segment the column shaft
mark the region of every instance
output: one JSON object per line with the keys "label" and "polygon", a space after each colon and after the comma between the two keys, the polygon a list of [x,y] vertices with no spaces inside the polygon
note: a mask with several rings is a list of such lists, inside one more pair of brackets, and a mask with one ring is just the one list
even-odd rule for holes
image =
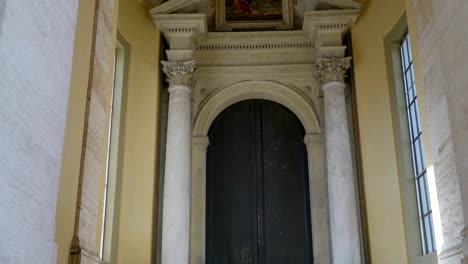
{"label": "column shaft", "polygon": [[169,88],[169,101],[166,152],[164,192],[163,200],[162,247],[162,264],[187,264],[189,257],[189,237],[190,215],[190,91],[190,87],[183,85],[171,85]]}
{"label": "column shaft", "polygon": [[307,147],[309,179],[309,186],[311,198],[311,218],[313,237],[313,247],[314,263],[327,264],[331,264],[330,257],[330,239],[329,232],[327,198],[326,179],[324,175],[324,166],[323,157],[324,151],[320,134],[306,134],[304,141]]}
{"label": "column shaft", "polygon": [[209,142],[208,137],[204,136],[192,137],[192,182],[191,195],[192,199],[191,204],[191,257],[191,264],[205,264],[205,254],[206,206],[206,165],[207,149]]}
{"label": "column shaft", "polygon": [[361,259],[360,240],[358,223],[356,190],[352,162],[351,150],[345,98],[345,84],[341,81],[332,81],[326,83],[322,86],[324,93],[325,119],[327,159],[330,217],[332,243],[333,263],[338,264],[361,264]]}

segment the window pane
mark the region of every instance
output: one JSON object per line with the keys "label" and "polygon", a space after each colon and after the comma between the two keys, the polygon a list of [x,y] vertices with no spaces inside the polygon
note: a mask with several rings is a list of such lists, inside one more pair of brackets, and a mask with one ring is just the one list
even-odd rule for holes
{"label": "window pane", "polygon": [[[404,72],[405,72],[405,68],[406,70],[408,64],[407,63],[405,45],[403,44],[401,48],[402,65],[403,71]],[[403,43],[405,43],[404,41]]]}
{"label": "window pane", "polygon": [[410,44],[411,43],[409,34],[408,33],[406,40],[407,47],[409,60],[412,61],[412,56]]}
{"label": "window pane", "polygon": [[419,134],[418,116],[416,114],[416,104],[413,103],[410,107],[411,119],[411,126],[413,130],[414,136],[413,134],[413,138],[416,138]]}
{"label": "window pane", "polygon": [[420,200],[421,212],[422,215],[426,214],[428,212],[427,203],[427,199],[425,187],[424,181],[424,177],[420,177],[419,179],[418,177],[418,184],[420,196]]}
{"label": "window pane", "polygon": [[415,100],[415,112],[416,120],[418,128],[418,132],[421,132],[422,131],[420,121],[420,116],[419,112],[420,113],[418,100]]}
{"label": "window pane", "polygon": [[429,215],[425,217],[424,222],[425,232],[427,244],[427,252],[433,252],[434,250],[433,244],[432,227],[432,216],[430,213]]}
{"label": "window pane", "polygon": [[411,135],[413,141],[414,140],[418,137],[419,133],[419,129],[418,129],[416,112],[415,108],[415,104],[413,103],[410,107],[409,109],[411,120],[410,119],[411,133],[412,131]]}
{"label": "window pane", "polygon": [[428,211],[432,211],[430,200],[430,195],[428,185],[427,175],[425,173],[424,177],[424,181],[425,187],[427,198],[427,205]]}
{"label": "window pane", "polygon": [[429,225],[428,229],[430,232],[430,237],[427,239],[430,239],[431,243],[431,249],[427,252],[432,252],[436,250],[435,236],[434,233],[434,226],[433,222],[432,211],[428,216],[430,223],[430,227]]}
{"label": "window pane", "polygon": [[411,148],[412,154],[412,161],[414,172],[414,176],[417,177],[418,175],[417,169],[416,156],[416,149],[415,151],[414,147]]}
{"label": "window pane", "polygon": [[408,87],[407,91],[409,95],[408,99],[409,97],[409,101],[408,105],[409,104],[413,101],[415,97],[415,93],[413,89],[412,90],[412,86],[408,86]]}
{"label": "window pane", "polygon": [[421,157],[420,164],[419,164],[421,167],[421,171],[426,170],[426,164],[424,164],[424,151],[422,143],[422,137],[419,137],[419,142],[418,142],[419,144],[418,149],[420,154],[419,156]]}
{"label": "window pane", "polygon": [[421,144],[421,137],[419,137],[415,142],[415,146],[414,148],[416,160],[415,160],[417,175],[419,176],[424,170],[424,165],[422,153],[420,146]]}
{"label": "window pane", "polygon": [[410,69],[411,75],[411,84],[414,84],[415,82],[414,68],[412,64],[411,67],[411,71]]}
{"label": "window pane", "polygon": [[409,91],[412,85],[411,78],[411,71],[407,71],[405,74],[405,86],[407,91]]}

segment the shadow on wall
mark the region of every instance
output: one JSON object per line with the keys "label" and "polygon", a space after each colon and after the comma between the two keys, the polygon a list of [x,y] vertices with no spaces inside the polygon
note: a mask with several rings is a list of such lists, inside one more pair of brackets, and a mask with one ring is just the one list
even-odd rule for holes
{"label": "shadow on wall", "polygon": [[3,26],[4,16],[5,15],[6,3],[7,0],[0,0],[0,38],[1,40]]}

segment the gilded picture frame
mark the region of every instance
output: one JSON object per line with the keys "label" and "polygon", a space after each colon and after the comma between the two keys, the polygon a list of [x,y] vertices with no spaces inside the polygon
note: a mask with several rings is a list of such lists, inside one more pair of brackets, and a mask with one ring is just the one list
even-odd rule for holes
{"label": "gilded picture frame", "polygon": [[293,29],[293,23],[292,0],[216,0],[216,31],[223,31],[248,30],[283,29]]}

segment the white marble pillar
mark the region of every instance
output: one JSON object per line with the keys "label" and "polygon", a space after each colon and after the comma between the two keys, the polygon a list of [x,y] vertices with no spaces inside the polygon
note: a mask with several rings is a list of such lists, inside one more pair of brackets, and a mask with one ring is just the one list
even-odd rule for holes
{"label": "white marble pillar", "polygon": [[182,61],[170,62],[163,61],[163,70],[166,75],[169,82],[169,100],[167,134],[165,168],[165,174],[163,204],[162,243],[162,264],[189,264],[190,201],[190,139],[191,135],[190,106],[190,98],[191,90],[196,80],[195,61],[181,62]]}
{"label": "white marble pillar", "polygon": [[361,264],[361,258],[360,239],[358,222],[357,199],[351,152],[350,137],[347,118],[347,114],[345,98],[345,90],[346,86],[344,82],[346,70],[349,68],[351,57],[345,58],[332,58],[328,59],[322,58],[317,59],[316,70],[318,79],[322,85],[324,96],[325,126],[326,139],[328,184],[330,215],[330,226],[331,232],[333,264]]}

